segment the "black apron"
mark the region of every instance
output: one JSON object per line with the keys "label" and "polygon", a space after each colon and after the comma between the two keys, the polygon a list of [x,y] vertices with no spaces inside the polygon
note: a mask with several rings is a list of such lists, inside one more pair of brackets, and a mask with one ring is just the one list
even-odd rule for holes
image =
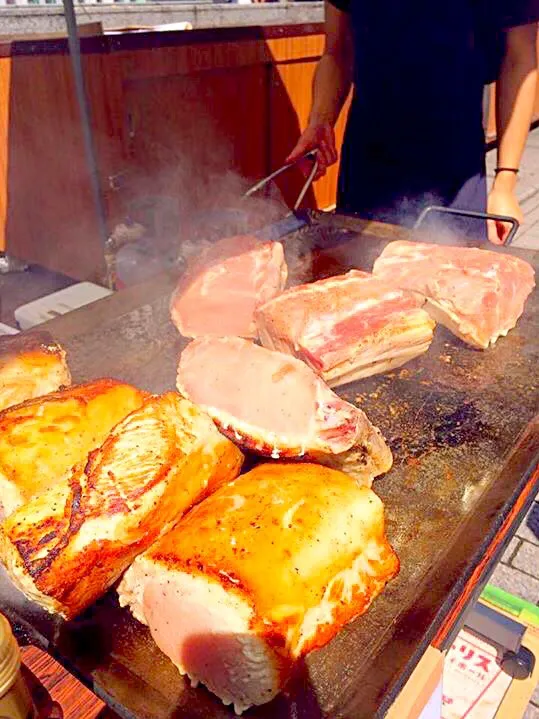
{"label": "black apron", "polygon": [[[486,70],[476,31],[477,19],[474,0],[351,0],[350,8],[355,48],[355,88],[342,151],[337,207],[340,211],[357,213],[364,217],[411,226],[423,208],[431,204],[486,211],[485,144],[482,120],[482,100]],[[468,234],[485,235],[484,223],[473,221],[466,224]]]}

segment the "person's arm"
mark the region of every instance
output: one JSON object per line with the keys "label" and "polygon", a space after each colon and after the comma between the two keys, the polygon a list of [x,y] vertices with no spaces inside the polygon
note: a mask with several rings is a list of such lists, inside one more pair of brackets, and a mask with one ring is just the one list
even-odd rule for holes
{"label": "person's arm", "polygon": [[[506,51],[501,66],[496,89],[496,114],[498,145],[497,167],[518,169],[526,142],[531,122],[538,78],[537,65],[537,23],[512,28],[507,31]],[[517,174],[508,170],[497,173],[488,201],[488,212],[514,217],[522,223],[523,217],[515,192],[517,180]],[[499,243],[504,241],[510,229],[505,223],[489,223],[489,238],[492,242]]]}
{"label": "person's arm", "polygon": [[325,49],[316,69],[313,84],[312,105],[307,126],[286,161],[294,161],[313,149],[318,149],[318,159],[319,165],[317,178],[322,176],[328,167],[337,161],[337,153],[335,143],[334,126],[350,90],[353,74],[353,50],[349,14],[326,1],[325,6]]}

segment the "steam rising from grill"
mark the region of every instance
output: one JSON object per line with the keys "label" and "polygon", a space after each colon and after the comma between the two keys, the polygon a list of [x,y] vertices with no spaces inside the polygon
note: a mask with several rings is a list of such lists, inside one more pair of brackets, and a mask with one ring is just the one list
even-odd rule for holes
{"label": "steam rising from grill", "polygon": [[[245,193],[259,177],[245,178],[236,168],[246,168],[248,174],[263,174],[249,158],[235,156],[234,135],[238,128],[215,128],[215,120],[208,108],[211,98],[203,93],[187,95],[177,99],[182,103],[182,116],[192,116],[193,122],[179,128],[175,108],[156,118],[150,92],[146,105],[141,106],[138,121],[141,127],[134,130],[134,155],[141,170],[132,177],[131,196],[139,199],[128,206],[129,220],[146,228],[145,237],[134,242],[143,250],[131,253],[123,265],[130,265],[131,275],[154,274],[158,269],[177,266],[182,269],[200,255],[207,246],[222,238],[253,233],[283,218],[290,210],[274,184],[267,193],[244,198]],[[440,198],[431,194],[415,198],[404,198],[390,210],[376,214],[378,219],[411,228],[422,208],[428,204],[440,204]],[[308,279],[311,266],[310,252],[289,236],[285,243],[290,273],[289,285]],[[463,244],[462,234],[452,220],[444,219],[429,222],[425,240],[447,244]],[[117,266],[118,275],[122,276],[122,259],[120,255]],[[159,131],[154,131],[152,123],[158,123]]]}
{"label": "steam rising from grill", "polygon": [[[229,170],[221,174],[215,173],[208,177],[195,178],[187,192],[189,203],[184,196],[178,199],[168,196],[151,196],[132,204],[129,219],[115,228],[111,244],[111,253],[115,258],[115,273],[120,280],[119,285],[133,284],[161,270],[176,266],[181,271],[200,258],[204,251],[220,239],[242,235],[250,235],[284,218],[290,211],[275,185],[264,195],[244,197],[252,182]],[[311,265],[310,252],[292,237],[287,243],[286,250],[292,285],[308,279]]]}

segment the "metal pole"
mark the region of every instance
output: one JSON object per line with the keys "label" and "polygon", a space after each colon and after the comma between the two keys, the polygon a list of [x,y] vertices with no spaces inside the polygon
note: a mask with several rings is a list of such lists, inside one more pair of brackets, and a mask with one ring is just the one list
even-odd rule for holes
{"label": "metal pole", "polygon": [[97,157],[91,125],[90,110],[85,88],[76,18],[73,4],[73,0],[63,0],[64,9],[68,35],[68,42],[73,70],[76,93],[79,107],[85,150],[100,236],[103,247],[103,255],[104,261],[107,246],[108,234],[105,209],[101,192],[101,187],[98,168]]}

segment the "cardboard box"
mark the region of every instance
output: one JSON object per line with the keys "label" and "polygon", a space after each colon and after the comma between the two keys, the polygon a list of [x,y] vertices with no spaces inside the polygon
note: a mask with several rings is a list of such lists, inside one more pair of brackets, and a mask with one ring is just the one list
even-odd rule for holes
{"label": "cardboard box", "polygon": [[[451,698],[447,693],[447,674],[445,685],[443,679],[444,667],[447,655],[432,647],[429,647],[401,692],[386,715],[386,719],[439,719],[443,716],[442,709],[442,696],[446,701]],[[531,676],[524,680],[511,679],[507,688],[502,684],[503,699],[495,714],[490,713],[491,719],[521,719],[539,680],[539,628],[526,621],[525,615],[516,616],[484,600],[480,601],[498,612],[518,621],[527,627],[522,642],[536,657],[535,666]],[[476,696],[470,698],[475,708],[462,716],[472,719],[485,716],[481,711],[481,690]],[[482,642],[473,640],[478,659],[481,651]],[[466,642],[457,640],[456,652],[461,654],[461,647],[466,647]],[[464,629],[458,636],[461,640],[467,636]],[[469,652],[465,651],[462,658],[468,656]]]}

